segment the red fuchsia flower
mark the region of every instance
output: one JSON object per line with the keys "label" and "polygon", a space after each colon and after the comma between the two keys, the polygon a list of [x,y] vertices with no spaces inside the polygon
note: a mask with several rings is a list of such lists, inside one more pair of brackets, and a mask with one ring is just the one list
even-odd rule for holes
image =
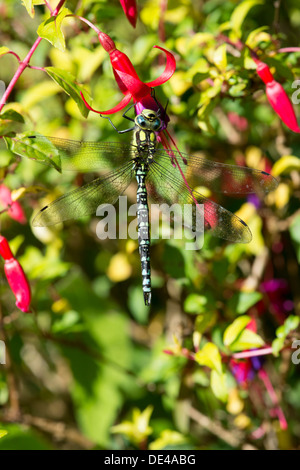
{"label": "red fuchsia flower", "polygon": [[7,240],[2,236],[0,234],[0,254],[4,260],[4,268],[7,279],[11,289],[16,297],[16,306],[24,312],[28,313],[30,312],[31,292],[29,283],[20,263],[15,259],[12,253]]}
{"label": "red fuchsia flower", "polygon": [[259,76],[266,85],[266,91],[267,97],[272,107],[283,122],[294,132],[299,133],[300,129],[298,125],[297,120],[293,106],[289,98],[281,84],[276,81],[267,64],[261,61],[252,53],[252,57],[255,62],[257,66],[257,72]]}
{"label": "red fuchsia flower", "polygon": [[134,0],[120,0],[121,5],[127,18],[131,24],[134,28],[136,27],[137,15],[137,8],[136,1]]}
{"label": "red fuchsia flower", "polygon": [[12,199],[11,192],[4,184],[0,185],[0,203],[6,208],[8,208],[7,213],[11,218],[17,221],[22,224],[26,224],[26,218],[23,210],[19,202],[17,201],[13,201]]}
{"label": "red fuchsia flower", "polygon": [[[132,99],[136,107],[137,112],[146,108],[156,111],[161,110],[161,118],[163,125],[158,134],[158,140],[160,140],[163,146],[170,153],[170,160],[174,167],[177,167],[197,206],[199,205],[190,188],[177,160],[176,155],[180,155],[183,163],[187,163],[185,159],[180,153],[174,140],[166,128],[169,119],[162,107],[152,95],[152,89],[157,86],[161,85],[170,79],[175,71],[176,67],[176,62],[173,54],[165,49],[158,46],[153,46],[166,53],[167,61],[164,72],[156,79],[147,83],[142,82],[139,78],[129,58],[123,53],[117,49],[113,40],[106,33],[98,32],[98,38],[104,49],[109,53],[114,75],[120,90],[125,95],[122,101],[113,108],[107,111],[98,111],[92,108],[86,101],[82,93],[81,96],[88,109],[99,114],[108,115],[119,111],[125,108]],[[172,145],[175,147],[177,154],[172,152]]]}
{"label": "red fuchsia flower", "polygon": [[144,107],[148,106],[148,109],[158,110],[157,103],[152,96],[151,92],[154,87],[161,85],[170,79],[176,68],[176,62],[173,54],[165,49],[158,46],[153,46],[163,51],[166,55],[167,61],[165,69],[161,76],[151,82],[145,83],[140,80],[128,56],[117,49],[113,40],[107,35],[99,31],[98,36],[100,42],[104,48],[109,54],[115,77],[120,90],[124,95],[124,97],[120,103],[113,108],[107,111],[98,111],[92,108],[86,101],[82,93],[81,94],[83,100],[88,109],[99,114],[107,115],[115,113],[125,108],[132,99],[135,104],[139,104]]}

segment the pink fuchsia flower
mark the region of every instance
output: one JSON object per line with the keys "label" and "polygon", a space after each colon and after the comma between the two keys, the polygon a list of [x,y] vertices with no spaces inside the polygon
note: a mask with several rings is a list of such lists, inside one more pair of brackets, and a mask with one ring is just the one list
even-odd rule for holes
{"label": "pink fuchsia flower", "polygon": [[257,66],[257,72],[259,76],[266,85],[266,92],[269,102],[274,110],[283,122],[294,132],[299,133],[300,129],[298,125],[297,120],[293,106],[289,98],[281,84],[277,82],[272,74],[268,65],[261,61],[252,54],[252,57],[255,62]]}
{"label": "pink fuchsia flower", "polygon": [[241,116],[235,112],[231,111],[229,112],[228,112],[227,116],[230,122],[235,128],[241,132],[243,132],[247,130],[249,126],[248,120],[245,117]]}
{"label": "pink fuchsia flower", "polygon": [[134,28],[136,27],[137,15],[137,8],[136,1],[134,0],[120,0],[121,5],[127,18],[131,24]]}
{"label": "pink fuchsia flower", "polygon": [[26,218],[23,210],[19,202],[17,201],[13,201],[12,198],[10,189],[5,186],[4,184],[0,185],[0,203],[6,208],[8,208],[7,213],[11,218],[17,221],[22,224],[26,224]]}
{"label": "pink fuchsia flower", "polygon": [[[247,388],[249,383],[255,376],[257,372],[262,368],[264,360],[263,356],[253,356],[242,359],[231,358],[229,362],[230,367],[231,371],[234,376],[236,380],[243,388]],[[246,328],[256,333],[257,329],[256,322],[253,317],[246,327]]]}
{"label": "pink fuchsia flower", "polygon": [[[268,347],[263,350],[257,350],[257,355],[253,355],[255,348],[248,351],[244,351],[241,353],[235,353],[229,362],[230,369],[236,380],[244,389],[248,388],[250,383],[255,377],[257,375],[263,383],[272,402],[273,408],[270,412],[277,416],[282,430],[287,429],[287,423],[283,411],[280,406],[277,396],[267,373],[263,366],[266,353],[267,354],[272,353],[272,347]],[[253,318],[248,324],[246,328],[256,333],[257,329],[256,320]],[[237,358],[243,356],[242,360]]]}
{"label": "pink fuchsia flower", "polygon": [[24,312],[28,313],[30,312],[31,292],[29,283],[20,263],[15,259],[12,253],[7,240],[2,236],[0,236],[0,254],[4,260],[4,269],[9,285],[15,296],[16,300],[16,306]]}
{"label": "pink fuchsia flower", "polygon": [[128,56],[117,49],[114,42],[109,36],[104,33],[100,32],[98,36],[100,42],[104,48],[109,54],[115,77],[120,90],[124,95],[123,100],[113,108],[107,111],[98,111],[92,108],[86,101],[82,93],[81,94],[83,100],[88,109],[99,114],[106,115],[115,113],[125,108],[133,98],[134,104],[141,103],[141,105],[146,98],[147,102],[147,106],[150,106],[150,109],[157,109],[157,103],[151,95],[152,88],[161,85],[170,79],[176,68],[176,62],[173,54],[165,49],[158,46],[154,46],[162,51],[166,54],[167,60],[166,66],[164,72],[156,79],[147,83],[142,82],[138,76]]}
{"label": "pink fuchsia flower", "polygon": [[[280,324],[284,323],[286,317],[290,314],[294,307],[294,303],[289,297],[290,292],[288,282],[284,279],[272,279],[265,281],[260,284],[260,290],[266,297],[269,303],[268,308],[270,312],[275,316],[277,320]],[[266,308],[262,299],[259,304],[259,310],[263,309],[264,312]]]}

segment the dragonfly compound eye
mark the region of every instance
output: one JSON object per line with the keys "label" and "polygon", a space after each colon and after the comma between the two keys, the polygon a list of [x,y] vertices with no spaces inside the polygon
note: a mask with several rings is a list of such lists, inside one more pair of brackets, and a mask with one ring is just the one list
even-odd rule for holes
{"label": "dragonfly compound eye", "polygon": [[154,131],[158,131],[160,129],[161,125],[161,120],[157,118],[153,124],[153,129]]}
{"label": "dragonfly compound eye", "polygon": [[140,115],[136,117],[136,122],[138,126],[142,128],[146,128],[147,126],[147,124],[145,118],[141,115]]}

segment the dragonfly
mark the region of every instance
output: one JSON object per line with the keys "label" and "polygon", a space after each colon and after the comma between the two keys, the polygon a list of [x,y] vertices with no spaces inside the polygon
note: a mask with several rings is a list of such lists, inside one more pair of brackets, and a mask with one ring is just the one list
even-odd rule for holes
{"label": "dragonfly", "polygon": [[[40,135],[32,135],[27,138],[34,148],[41,149],[52,158],[51,165],[56,161],[61,170],[73,170],[83,172],[100,172],[100,176],[92,181],[65,194],[40,210],[34,218],[32,224],[36,227],[50,226],[67,220],[95,214],[98,206],[102,204],[114,204],[135,179],[137,184],[137,224],[139,251],[142,275],[142,286],[145,305],[149,306],[151,302],[150,235],[149,210],[148,196],[158,203],[176,204],[180,207],[190,203],[196,211],[200,206],[204,207],[204,230],[209,229],[213,235],[232,242],[247,243],[251,241],[252,235],[248,225],[236,215],[197,191],[195,187],[204,186],[215,192],[241,195],[261,192],[266,193],[275,189],[278,181],[266,172],[250,168],[211,161],[200,155],[188,155],[177,150],[168,150],[159,148],[157,136],[163,125],[159,110],[145,109],[133,119],[127,115],[129,107],[123,116],[134,123],[132,128],[119,130],[110,122],[120,135],[131,130],[133,134],[132,143],[75,141],[54,137],[48,137]],[[184,224],[193,230],[197,230],[196,223],[195,210],[193,210],[188,220],[184,219]],[[24,150],[19,151],[15,145],[15,152],[24,157]],[[49,165],[49,159],[43,162]]]}

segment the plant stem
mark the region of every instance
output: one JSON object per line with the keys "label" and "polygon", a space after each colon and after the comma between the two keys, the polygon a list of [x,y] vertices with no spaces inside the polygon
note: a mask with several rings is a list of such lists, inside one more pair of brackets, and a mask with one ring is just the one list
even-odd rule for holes
{"label": "plant stem", "polygon": [[66,15],[68,16],[72,16],[78,18],[82,21],[84,22],[98,34],[102,33],[101,32],[95,25],[88,20],[80,16],[74,15]]}
{"label": "plant stem", "polygon": [[252,350],[239,352],[232,354],[232,356],[231,357],[235,359],[240,359],[258,356],[272,354],[272,347],[267,347],[265,348]]}
{"label": "plant stem", "polygon": [[[28,66],[31,58],[33,54],[37,48],[42,39],[41,37],[38,37],[31,48],[24,60],[19,62],[19,66],[14,75],[6,90],[3,95],[0,101],[0,111],[1,111],[11,93],[19,78],[23,72]],[[51,12],[51,16],[56,16],[66,0],[60,0],[60,1],[55,9]]]}
{"label": "plant stem", "polygon": [[40,42],[41,42],[42,38],[39,37],[35,42],[31,48],[29,52],[23,61],[20,62],[19,66],[12,79],[7,88],[0,101],[0,111],[1,111],[12,91],[16,83],[23,72],[28,65],[31,58],[31,57],[35,51]]}
{"label": "plant stem", "polygon": [[277,53],[285,53],[296,52],[300,52],[300,47],[289,47],[285,48],[282,48],[277,51]]}

